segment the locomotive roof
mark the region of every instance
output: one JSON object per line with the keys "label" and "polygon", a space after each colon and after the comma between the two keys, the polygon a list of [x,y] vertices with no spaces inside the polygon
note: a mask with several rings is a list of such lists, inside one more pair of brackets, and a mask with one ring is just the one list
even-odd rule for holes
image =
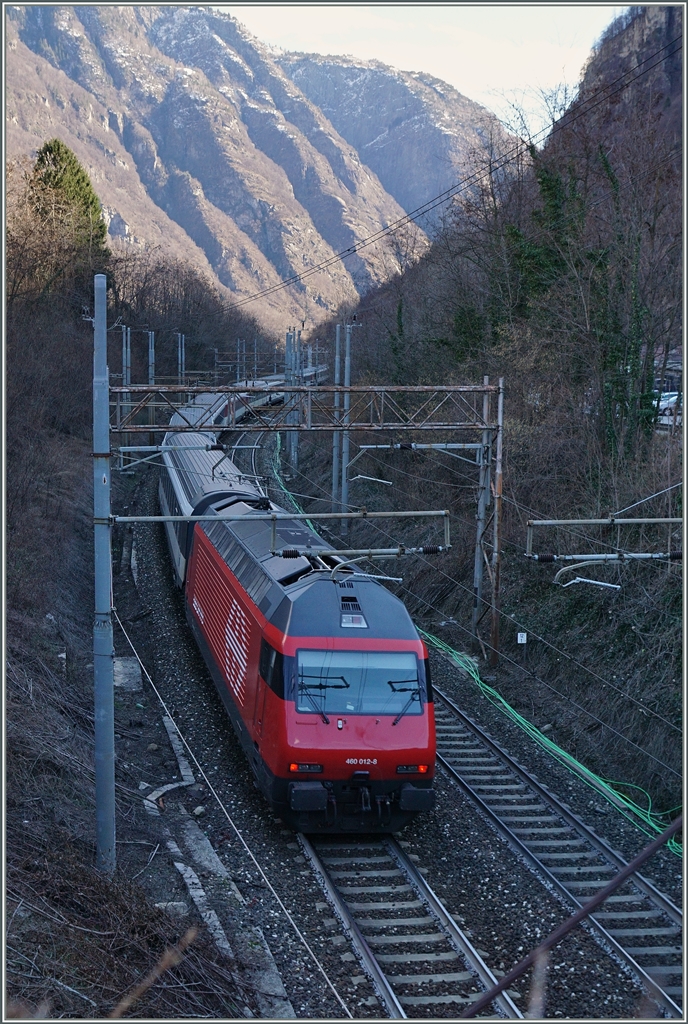
{"label": "locomotive roof", "polygon": [[[285,600],[270,621],[291,636],[321,636],[362,640],[381,638],[392,640],[418,640],[418,634],[410,616],[402,601],[376,581],[357,574],[338,573],[333,580],[328,573],[312,573],[287,589]],[[359,609],[366,623],[365,628],[353,628],[342,625],[342,615]]]}
{"label": "locomotive roof", "polygon": [[[311,565],[307,557],[288,558],[271,554],[272,524],[268,521],[254,519],[259,512],[240,499],[227,508],[227,513],[246,516],[245,521],[222,521],[202,523],[202,528],[249,595],[268,618],[282,601],[289,583],[310,573]],[[278,520],[275,527],[277,548],[309,548],[315,553],[320,549],[326,549],[330,546],[304,523],[294,520]],[[224,501],[213,502],[213,509],[221,516]],[[284,509],[271,503],[272,511],[284,513]]]}

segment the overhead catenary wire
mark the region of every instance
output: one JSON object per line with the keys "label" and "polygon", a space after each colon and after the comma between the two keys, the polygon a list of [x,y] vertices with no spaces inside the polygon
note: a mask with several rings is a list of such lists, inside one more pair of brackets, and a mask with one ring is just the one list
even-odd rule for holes
{"label": "overhead catenary wire", "polygon": [[654,498],[670,492],[675,489],[682,486],[682,481],[679,482],[672,485],[649,496],[617,512],[611,513],[614,518]]}
{"label": "overhead catenary wire", "polygon": [[224,804],[180,729],[139,655],[116,610],[113,610],[114,617],[165,713],[173,724],[178,735],[212,795],[237,837],[245,852],[251,860],[299,939],[323,977],[328,987],[349,1018],[353,1019],[353,1015],[333,984],[323,966],[254,854]]}
{"label": "overhead catenary wire", "polygon": [[[589,667],[580,662],[567,652],[553,644],[544,637],[521,623],[512,616],[500,609],[499,614],[512,624],[517,625],[543,643],[561,656],[565,658],[607,686],[619,693],[642,709],[642,711],[660,720],[670,728],[680,734],[681,730],[658,713],[644,703],[601,676]],[[473,593],[469,588],[434,565],[434,568],[457,586],[468,593]],[[293,500],[292,495],[283,485],[278,473],[274,473],[283,493]],[[297,474],[319,489],[325,490],[300,472]],[[378,526],[378,531],[389,537],[392,535]],[[298,503],[294,502],[297,508],[302,511]],[[484,605],[489,605],[487,601],[483,600]],[[453,515],[453,518],[460,518]]]}
{"label": "overhead catenary wire", "polygon": [[[579,119],[626,88],[679,51],[682,45],[682,33],[623,73],[583,104],[581,109],[552,128],[543,129],[530,139],[527,144],[522,141],[501,159],[486,169],[479,169],[460,182],[443,191],[414,210],[356,243],[303,272],[293,275],[279,283],[245,297],[233,303],[224,304],[218,311],[218,315],[230,309],[235,309],[306,279],[357,253],[406,225],[414,222],[478,183],[486,176],[504,168],[522,156],[526,149],[563,130],[567,129]],[[676,44],[680,44],[653,64],[645,65]],[[617,84],[641,68],[645,69],[616,89]]]}
{"label": "overhead catenary wire", "polygon": [[[577,539],[584,540],[592,544],[605,548],[614,553],[626,550],[600,538],[594,538],[578,529],[570,526],[560,526],[559,529]],[[368,453],[369,457],[388,471],[395,472],[413,479],[436,484],[436,480],[418,476],[396,467],[389,467],[379,456]],[[503,494],[502,500],[524,511],[546,518],[545,514],[521,504]],[[473,521],[461,516],[455,512],[450,512],[450,517],[458,522],[473,525]],[[449,487],[455,489],[466,489],[471,486],[476,487],[478,483],[474,482],[464,485],[442,484],[442,488]],[[662,568],[671,561],[667,559],[659,559],[650,563],[655,568]],[[430,451],[427,455],[436,465],[447,465],[441,462],[436,452]],[[504,538],[503,543],[508,545],[520,551],[522,547],[517,542]],[[452,466],[453,473],[470,481],[468,474]]]}
{"label": "overhead catenary wire", "polygon": [[[576,659],[518,620],[510,614],[500,610],[500,615],[508,621],[544,644],[556,653],[566,658],[579,668],[587,672],[604,685],[614,690],[639,707],[644,713],[649,714],[661,721],[678,734],[682,736],[682,730],[658,713],[639,700],[618,687]],[[473,597],[473,590],[460,582],[433,563],[431,567]],[[371,526],[379,532],[388,537],[393,536],[385,530],[371,521]],[[490,602],[483,598],[483,604],[490,608]],[[484,641],[486,647],[493,650],[490,644]],[[429,565],[431,564],[422,556],[418,556]],[[517,665],[512,659],[507,658],[512,664]],[[502,653],[501,657],[508,657]],[[650,757],[654,756],[646,752]],[[467,634],[471,632],[466,629]]]}
{"label": "overhead catenary wire", "polygon": [[[674,731],[681,735],[683,731],[645,704],[607,680],[563,650],[557,647],[545,638],[500,609],[499,614],[507,621],[533,636],[555,652],[568,660],[603,684],[609,687],[640,707],[643,712],[657,718]],[[650,757],[657,760],[654,756],[617,731],[612,727],[583,708],[567,695],[556,690],[543,680],[536,676],[536,679],[587,714]],[[445,572],[435,563],[430,563],[427,558],[419,555],[420,559],[456,586],[473,596],[473,590]],[[371,521],[373,528],[387,538],[392,538],[392,534],[378,524]],[[324,488],[306,476],[301,471],[297,471],[300,476],[314,487],[324,492]],[[419,596],[408,590],[410,595],[424,602],[443,615],[441,611]],[[502,653],[499,655],[516,667],[521,668],[516,661]],[[661,765],[674,774],[678,774],[671,768],[660,761]],[[470,635],[470,630],[457,623],[456,625]],[[483,598],[483,604],[490,608],[490,602]],[[484,641],[486,648],[493,649],[488,642]],[[350,503],[347,508],[352,508]]]}
{"label": "overhead catenary wire", "polygon": [[[554,693],[570,702],[577,709],[627,743],[654,761],[677,778],[682,778],[681,774],[666,764],[650,752],[641,747],[625,735],[584,707],[568,695],[563,693],[537,675],[533,674],[534,679]],[[404,591],[412,597],[423,602],[426,606],[442,615],[442,611],[429,601],[416,594],[408,588],[401,586]],[[516,661],[503,653],[499,655],[516,668],[521,668]],[[457,626],[470,636],[470,630],[458,623],[452,623]],[[486,647],[491,650],[493,649],[488,641],[484,641]]]}
{"label": "overhead catenary wire", "polygon": [[[586,541],[614,552],[626,550],[600,538],[594,538],[578,529],[570,526],[561,526],[559,529],[575,538]],[[398,467],[391,467],[378,456],[367,451],[367,456],[387,470],[400,474],[414,480],[437,485],[437,479],[422,477],[404,470]],[[466,472],[452,466],[452,472],[466,480],[466,484],[441,483],[442,489],[465,490],[474,489],[477,485]],[[524,512],[545,518],[545,513],[503,495],[503,500]],[[327,500],[314,498],[312,494],[299,494],[283,487],[281,480],[277,477],[278,483],[284,495],[289,499],[300,497],[310,500]],[[473,521],[460,515],[456,512],[450,510],[450,519],[468,525],[473,525]],[[651,568],[663,568],[669,561],[659,559],[648,563]],[[429,451],[425,455],[438,465],[443,465],[434,451]],[[517,550],[521,550],[521,545],[505,537],[503,543]],[[683,484],[679,483],[643,500],[647,501]],[[152,457],[147,461],[150,465],[165,469],[163,462],[154,462]],[[209,473],[198,472],[198,476],[210,480],[213,476]],[[296,511],[303,514],[303,509],[296,502]],[[358,508],[353,502],[348,504],[349,509]],[[321,486],[310,480],[309,482],[323,490]],[[352,443],[355,447],[359,447],[353,440]],[[257,482],[259,489],[261,484]],[[618,516],[621,513],[613,513]],[[248,433],[252,431],[244,431]]]}
{"label": "overhead catenary wire", "polygon": [[[614,188],[609,188],[602,190],[602,194],[590,202],[588,209],[591,210],[612,198],[622,195],[634,186],[654,175],[664,164],[672,162],[681,152],[681,147],[672,149],[660,160],[655,163],[647,170],[641,174],[634,175],[624,184]],[[548,237],[546,229],[541,228],[536,230],[530,230],[528,236],[529,241],[537,241]],[[379,305],[357,306],[357,315],[379,311]],[[517,244],[516,239],[507,239],[502,240],[506,252],[513,252]]]}
{"label": "overhead catenary wire", "polygon": [[[574,664],[639,706],[643,711],[652,715],[681,735],[682,730],[643,703],[609,681],[600,676],[587,666],[580,662],[567,652],[558,647],[536,632],[518,621],[510,614],[499,608],[499,614],[507,621],[517,626],[548,646],[558,654],[568,659]],[[434,569],[449,579],[457,586],[473,596],[473,590],[464,584],[449,575],[436,565],[432,565]],[[472,526],[474,522],[450,512],[450,519],[467,524]],[[393,536],[379,526],[375,526],[377,530],[387,537]],[[591,542],[606,546],[605,542],[586,537]],[[521,549],[515,542],[504,540],[511,546],[519,550]],[[404,474],[415,479],[412,474],[402,470],[394,470]],[[490,602],[483,598],[482,602],[486,607],[490,607]],[[376,456],[371,457],[383,465],[382,461]],[[313,486],[318,486],[314,481],[308,480]],[[662,564],[667,564],[665,560],[658,560]],[[523,506],[528,511],[534,511]]]}
{"label": "overhead catenary wire", "polygon": [[[595,779],[599,785],[593,786],[599,791],[601,790],[606,799],[630,821],[638,826],[637,818],[649,825],[653,831],[657,831],[656,815],[651,810],[651,798],[647,795],[649,805],[647,809],[641,807],[628,797],[614,789],[610,781],[597,776],[566,751],[561,748],[551,740],[547,740],[548,747],[559,752],[558,760],[567,768],[574,771],[579,775],[583,775],[588,784],[592,784]],[[558,696],[570,702],[579,710],[602,726],[608,729],[619,738],[629,743],[642,753],[649,757],[672,774],[679,778],[679,773],[615,729],[580,705],[566,694],[556,689],[536,675],[531,673],[533,678]],[[532,735],[542,735],[539,730],[516,712],[501,695],[494,691],[498,700],[493,701],[498,708],[505,713],[521,728],[528,727],[527,731]],[[409,596],[421,601],[428,607],[439,614],[443,614],[441,610],[430,602],[416,594],[406,587],[401,587]],[[317,489],[324,490],[321,486],[307,477],[300,471],[298,475]],[[513,659],[506,655],[501,655],[504,659],[516,668],[522,668]],[[468,635],[472,635],[470,631],[457,622],[456,625]],[[486,684],[481,681],[481,692],[487,697]],[[639,788],[632,784],[621,783],[617,782],[617,786],[630,786],[630,788]],[[673,852],[682,852],[682,847],[672,847]],[[276,473],[280,485],[284,490],[284,486]],[[577,770],[577,765],[581,765],[582,773]],[[384,534],[388,536],[387,531],[379,530]],[[427,635],[421,628],[420,633]],[[620,801],[624,807],[618,806]],[[439,645],[444,643],[438,640]],[[621,691],[624,696],[629,696]],[[543,740],[548,739],[543,736]]]}
{"label": "overhead catenary wire", "polygon": [[[531,631],[531,635],[535,636],[552,649],[598,679],[604,686],[609,686],[626,698],[637,704],[644,712],[650,714],[659,719],[677,732],[681,731],[650,708],[638,701],[630,695],[579,662],[566,652],[561,650],[541,636]],[[571,698],[536,676],[537,680],[559,696],[567,700],[597,722],[610,730],[664,767],[673,774],[677,774],[670,766],[666,765],[653,755],[621,734],[610,725],[588,711]],[[465,586],[442,570],[438,570],[455,585],[470,593],[469,588]],[[428,606],[441,613],[441,610],[414,593],[407,588],[403,588],[409,595],[421,600]],[[274,472],[276,479],[284,494],[293,499],[292,494],[283,486],[278,472]],[[299,476],[318,489],[324,492],[324,488],[312,481],[300,471]],[[515,666],[520,667],[512,659],[504,655],[505,659]],[[391,536],[388,532],[376,526],[379,532],[387,536]],[[273,461],[274,470],[278,469],[275,461]],[[298,503],[294,502],[295,507],[299,508]],[[460,624],[456,623],[459,628],[463,628]],[[432,566],[436,571],[438,566]],[[501,611],[502,616],[507,614]],[[465,629],[466,634],[471,632]],[[510,621],[515,621],[509,616]],[[275,456],[279,457],[276,451]]]}

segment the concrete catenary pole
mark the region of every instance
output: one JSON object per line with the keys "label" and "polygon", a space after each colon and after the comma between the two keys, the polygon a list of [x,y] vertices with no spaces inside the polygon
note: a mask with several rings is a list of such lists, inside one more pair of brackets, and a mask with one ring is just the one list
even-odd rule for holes
{"label": "concrete catenary pole", "polygon": [[[484,555],[483,547],[490,481],[490,458],[491,454],[490,433],[488,429],[484,429],[482,436],[482,447],[480,451],[479,493],[478,499],[476,540],[474,562],[474,576],[473,587],[474,593],[471,630],[472,636],[472,646],[474,651],[479,650],[478,631],[478,624],[482,614],[483,569]],[[486,426],[489,422],[490,400],[489,393],[485,392],[483,396],[483,407],[482,414],[483,422]],[[489,377],[485,376],[483,382],[485,386],[489,385]]]}
{"label": "concrete catenary pole", "polygon": [[[342,511],[348,512],[348,470],[350,446],[349,430],[344,430],[342,436],[341,498]],[[349,389],[351,381],[351,344],[352,324],[347,324],[345,330],[345,353],[344,376],[344,387]],[[343,422],[348,425],[350,417],[350,394],[348,390],[344,392],[344,407]],[[342,520],[342,535],[346,536],[348,532],[348,520]]]}
{"label": "concrete catenary pole", "polygon": [[[122,335],[122,386],[126,387],[129,382],[127,376],[127,338],[128,328],[123,324],[121,325]],[[121,434],[120,444],[119,465],[120,470],[124,470],[124,454],[121,449],[127,442]],[[126,416],[127,410],[126,393],[121,396],[120,412],[122,417]]]}
{"label": "concrete catenary pole", "polygon": [[[293,348],[292,348],[294,372],[293,373],[293,380],[295,384],[303,384],[301,360],[301,330],[297,330],[294,326],[293,331]],[[292,442],[291,462],[294,470],[298,469],[298,451],[299,435],[298,431],[293,431],[291,436]],[[292,414],[292,420],[296,425],[300,418],[301,396],[294,396],[294,410]]]}
{"label": "concrete catenary pole", "polygon": [[[148,331],[148,383],[151,388],[155,383],[155,336],[153,331]],[[152,396],[148,406],[148,421],[151,426],[155,424],[155,410]],[[152,432],[149,436],[149,445],[154,444],[155,439]]]}
{"label": "concrete catenary pole", "polygon": [[93,426],[95,597],[95,612],[93,634],[94,682],[96,837],[96,867],[109,876],[113,875],[116,865],[115,821],[114,734],[114,652],[111,607],[110,442],[109,419],[109,382],[107,362],[107,310],[106,275],[99,274],[94,277],[94,339]]}
{"label": "concrete catenary pole", "polygon": [[185,371],[185,335],[180,332],[177,333],[178,341],[178,384],[182,385],[184,381]]}
{"label": "concrete catenary pole", "polygon": [[[290,327],[285,344],[285,375],[288,384],[294,384],[294,349],[295,333],[294,329]],[[287,451],[290,463],[294,463],[294,431],[291,429],[287,435]],[[287,423],[294,423],[294,414],[290,411],[287,415]],[[289,400],[294,401],[293,394]]]}
{"label": "concrete catenary pole", "polygon": [[[340,434],[339,430],[333,430],[333,439],[332,498],[332,513],[338,511],[340,461]],[[340,325],[336,324],[334,364],[334,384],[337,388],[340,384],[340,367],[341,357],[340,334]],[[339,417],[340,399],[339,391],[334,393],[334,420],[337,421]]]}
{"label": "concrete catenary pole", "polygon": [[491,647],[489,659],[491,668],[497,666],[499,655],[500,633],[499,629],[500,609],[500,576],[501,560],[500,556],[503,482],[502,477],[503,414],[504,404],[504,379],[500,377],[499,381],[494,485],[493,543],[492,568],[493,585],[492,590],[491,623]]}

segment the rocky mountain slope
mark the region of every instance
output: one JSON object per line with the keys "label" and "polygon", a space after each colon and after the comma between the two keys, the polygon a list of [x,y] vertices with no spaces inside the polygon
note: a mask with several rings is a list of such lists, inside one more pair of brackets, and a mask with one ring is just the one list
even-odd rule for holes
{"label": "rocky mountain slope", "polygon": [[378,177],[387,191],[409,212],[453,185],[468,173],[489,143],[490,135],[503,135],[500,123],[488,110],[462,95],[452,86],[428,74],[401,71],[374,60],[365,61],[346,56],[321,56],[317,54],[287,53],[278,58],[279,64],[301,90],[323,113]]}
{"label": "rocky mountain slope", "polygon": [[[48,137],[59,136],[87,168],[105,209],[110,236],[127,245],[156,245],[210,273],[232,297],[240,298],[307,271],[392,222],[456,179],[461,145],[481,140],[473,121],[489,115],[442,83],[375,65],[361,79],[355,96],[369,109],[356,135],[353,90],[345,89],[341,109],[324,95],[320,107],[304,57],[281,67],[272,53],[230,16],[197,6],[9,6],[6,10],[7,140],[9,157],[31,156]],[[389,275],[382,248],[373,245],[256,304],[255,313],[274,325],[288,318],[314,320],[343,302],[350,302]],[[341,60],[342,74],[356,72]]]}

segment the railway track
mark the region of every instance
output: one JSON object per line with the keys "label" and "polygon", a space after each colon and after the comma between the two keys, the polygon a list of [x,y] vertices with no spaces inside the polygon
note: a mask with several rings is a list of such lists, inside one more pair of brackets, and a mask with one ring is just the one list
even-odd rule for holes
{"label": "railway track", "polygon": [[[441,691],[436,688],[437,761],[529,865],[552,888],[577,908],[595,895],[627,862],[542,784],[532,777]],[[650,996],[671,1016],[682,1018],[682,911],[649,881],[637,873],[588,918],[597,938],[636,973]]]}
{"label": "railway track", "polygon": [[[404,852],[398,842],[388,837],[362,838],[309,838],[300,834],[299,840],[313,869],[319,877],[343,926],[374,984],[379,999],[390,1017],[397,1019],[446,1016],[455,1017],[459,1011],[496,983],[497,979],[424,879],[421,871]],[[508,992],[497,997],[495,1004],[501,1016],[520,1019],[523,1015]]]}

